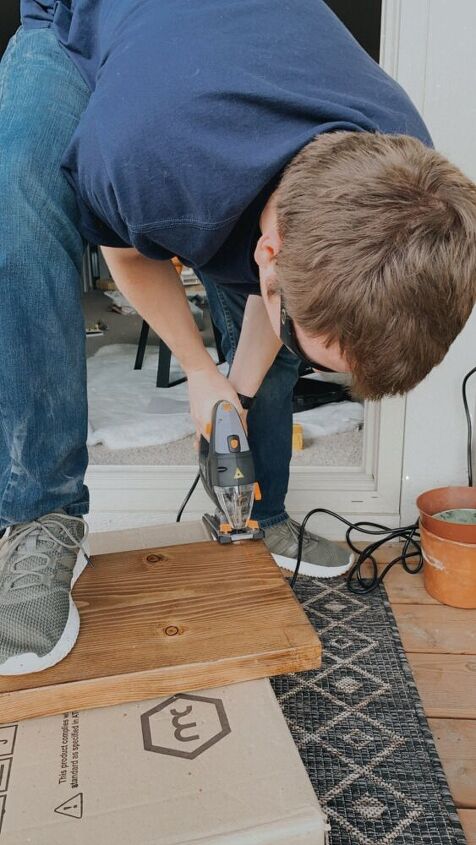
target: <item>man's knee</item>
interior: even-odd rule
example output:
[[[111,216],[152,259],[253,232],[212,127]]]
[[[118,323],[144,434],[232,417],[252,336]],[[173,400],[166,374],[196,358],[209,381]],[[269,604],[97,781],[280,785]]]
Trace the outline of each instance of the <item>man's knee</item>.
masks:
[[[4,269],[10,269],[34,254],[39,249],[44,253],[50,253],[53,242],[60,249],[67,252],[79,267],[83,251],[83,242],[78,226],[78,212],[76,198],[60,169],[59,163],[48,159],[47,154],[42,161],[27,139],[18,139],[18,144],[3,150],[0,156],[0,239],[1,264]]]
[[[46,155],[42,160],[36,148],[26,139],[19,138],[14,146],[10,145],[2,150],[0,165],[0,190],[2,198],[2,208],[8,208],[9,213],[17,204],[32,209],[36,208],[46,215],[65,199],[68,193],[67,186],[60,170],[60,162],[51,162]]]

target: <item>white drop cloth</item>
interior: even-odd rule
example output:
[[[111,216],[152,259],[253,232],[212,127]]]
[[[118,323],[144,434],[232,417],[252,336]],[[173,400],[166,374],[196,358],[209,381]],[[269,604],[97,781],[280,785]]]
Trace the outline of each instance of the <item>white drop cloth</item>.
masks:
[[[170,388],[156,388],[155,384],[157,372],[158,350],[146,351],[141,371],[133,369],[136,352],[135,345],[120,344],[101,347],[95,355],[88,359],[88,386],[89,420],[88,445],[103,444],[111,449],[130,448],[144,446],[160,445],[179,440],[194,432],[194,426],[188,411],[187,387],[186,383]],[[176,361],[172,358],[171,381],[183,375]],[[159,404],[160,399],[165,400],[165,413],[158,413],[154,410]]]
[[[364,422],[364,406],[357,402],[344,401],[339,403],[332,403],[310,410],[294,414],[293,421],[302,425],[304,439],[313,440],[319,437],[351,431],[356,429]]]

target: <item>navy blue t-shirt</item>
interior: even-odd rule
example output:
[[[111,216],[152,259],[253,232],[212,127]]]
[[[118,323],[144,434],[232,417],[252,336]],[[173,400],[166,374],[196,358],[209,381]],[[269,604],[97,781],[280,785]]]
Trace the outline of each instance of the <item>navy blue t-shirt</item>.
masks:
[[[252,256],[259,234],[259,216],[287,163],[319,133],[341,130],[410,134],[431,145],[429,133],[405,92],[366,53],[322,0],[73,0],[71,10],[67,1],[21,0],[24,26],[50,26],[92,89],[91,98],[62,162],[78,194],[84,235],[90,242],[114,246],[132,245],[150,258],[167,259],[177,254],[183,261],[224,283],[255,284],[259,280]]]

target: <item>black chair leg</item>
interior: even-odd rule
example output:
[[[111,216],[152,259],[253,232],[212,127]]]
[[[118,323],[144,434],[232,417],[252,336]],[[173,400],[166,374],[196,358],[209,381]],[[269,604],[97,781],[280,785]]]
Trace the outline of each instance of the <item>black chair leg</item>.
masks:
[[[157,377],[156,386],[168,388],[182,383],[186,381],[186,377],[180,378],[170,383],[171,350],[163,340],[159,338],[159,351]]]
[[[170,366],[171,360],[171,352],[168,346],[159,338],[159,345],[158,364],[156,386],[159,387],[169,387]]]
[[[142,367],[150,328],[148,323],[143,319],[141,330],[136,356],[134,367],[134,370],[140,370]]]

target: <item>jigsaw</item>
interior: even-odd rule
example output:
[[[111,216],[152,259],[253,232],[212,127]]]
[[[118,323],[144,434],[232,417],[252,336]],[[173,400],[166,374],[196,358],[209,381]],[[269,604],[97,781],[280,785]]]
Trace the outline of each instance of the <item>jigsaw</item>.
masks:
[[[200,476],[205,489],[216,508],[215,514],[204,514],[203,521],[211,537],[221,543],[229,543],[240,540],[261,539],[265,533],[251,517],[254,501],[262,498],[259,486],[255,479],[253,458],[239,413],[233,404],[225,400],[217,402],[213,409],[209,442],[203,435],[200,440],[199,453],[199,464]]]

